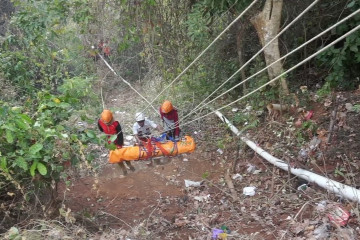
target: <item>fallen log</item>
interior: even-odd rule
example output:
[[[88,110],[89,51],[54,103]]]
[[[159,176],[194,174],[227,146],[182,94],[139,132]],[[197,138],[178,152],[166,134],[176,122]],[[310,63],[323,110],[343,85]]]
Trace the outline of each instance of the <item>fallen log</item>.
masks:
[[[215,113],[221,120],[227,124],[231,131],[237,135],[244,142],[257,153],[269,162],[285,171],[291,171],[291,173],[309,182],[312,182],[325,189],[329,191],[339,195],[347,199],[360,203],[360,190],[357,189],[330,179],[304,169],[288,167],[290,166],[282,160],[275,157],[271,155],[253,142],[248,139],[244,136],[240,136],[241,134],[239,130],[221,113],[219,111],[215,111]]]

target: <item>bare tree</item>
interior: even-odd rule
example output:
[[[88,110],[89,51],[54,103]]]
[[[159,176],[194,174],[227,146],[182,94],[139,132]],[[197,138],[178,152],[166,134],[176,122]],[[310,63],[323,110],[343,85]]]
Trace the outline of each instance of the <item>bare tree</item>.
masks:
[[[254,26],[261,42],[262,46],[264,46],[275,37],[278,33],[280,28],[282,8],[283,4],[283,0],[266,0],[265,4],[261,12],[251,19],[251,22]],[[278,39],[276,39],[270,44],[264,50],[265,61],[268,66],[275,61],[280,58],[280,54],[279,45]],[[278,62],[272,66],[268,68],[268,73],[271,80],[283,72],[282,62]],[[285,94],[289,94],[288,86],[285,78],[281,78],[281,85],[282,89]]]

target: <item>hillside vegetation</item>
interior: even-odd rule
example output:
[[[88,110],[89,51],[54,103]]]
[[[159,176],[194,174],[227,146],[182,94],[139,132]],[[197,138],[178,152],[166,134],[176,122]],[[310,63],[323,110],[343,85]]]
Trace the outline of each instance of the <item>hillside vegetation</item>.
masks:
[[[313,192],[298,194],[298,187],[304,183],[289,173],[277,170],[246,147],[212,112],[218,108],[243,133],[271,154],[286,161],[293,167],[306,169],[359,189],[360,83],[360,23],[360,0],[313,1],[309,0],[265,0],[261,1],[241,0],[113,0],[109,1],[77,0],[36,1],[28,0],[0,0],[0,235],[6,239],[50,239],[113,239],[116,235],[133,239],[210,239],[212,229],[226,225],[231,229],[249,227],[245,232],[228,233],[228,239],[320,239],[315,233],[315,229],[326,228],[330,239],[354,239],[359,235],[359,204],[328,193],[314,184],[306,183]],[[147,184],[147,176],[163,187],[158,195],[149,194],[137,205],[127,205],[124,218],[129,224],[121,222],[123,215],[115,208],[109,213],[119,221],[111,222],[102,212],[119,196],[112,192],[105,178],[116,171],[106,163],[109,151],[115,146],[107,143],[107,136],[97,130],[97,120],[104,108],[112,110],[120,121],[126,135],[131,136],[135,112],[143,111],[146,116],[159,123],[158,109],[163,100],[171,100],[178,110],[182,133],[194,136],[198,146],[195,154],[178,157],[170,164],[155,171],[145,170],[124,178],[113,177],[115,181],[127,181],[128,186],[156,192],[158,187]],[[352,217],[347,229],[325,224],[321,214],[314,216],[315,208],[321,200],[341,204],[350,212]],[[204,183],[200,189],[181,188],[183,180],[196,176]],[[252,199],[242,196],[242,188],[254,184],[259,190],[257,198]],[[143,214],[133,215],[127,212],[136,207],[145,208]],[[143,199],[139,191],[130,189],[133,199]],[[118,189],[122,203],[130,197]],[[246,171],[252,166],[258,170],[259,175]],[[242,182],[236,180],[236,174],[246,175]],[[235,201],[233,190],[244,198]],[[201,195],[202,201],[188,200]],[[338,23],[350,14],[354,15],[344,22]],[[304,218],[294,217],[304,210]],[[235,186],[236,191],[229,185],[229,177]],[[93,189],[80,185],[83,180]],[[110,192],[98,194],[102,187]],[[246,213],[245,208],[252,210],[253,215]],[[291,215],[289,224],[284,220]],[[205,200],[208,194],[215,197]],[[137,168],[144,169],[140,162]],[[172,184],[180,189],[171,189]],[[312,208],[304,209],[308,203]]]

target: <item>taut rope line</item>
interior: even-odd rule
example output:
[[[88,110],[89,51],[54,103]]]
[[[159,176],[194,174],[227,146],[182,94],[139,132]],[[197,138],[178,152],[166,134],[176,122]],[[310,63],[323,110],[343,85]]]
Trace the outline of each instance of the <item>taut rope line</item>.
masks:
[[[256,57],[267,47],[283,33],[292,25],[298,20],[318,2],[321,0],[316,0],[311,4],[300,14],[282,30],[272,39],[254,55],[244,64],[232,75],[215,90],[209,95],[188,114],[181,118],[179,121],[181,121],[194,112],[199,109],[200,106],[215,93],[243,69]]]
[[[181,72],[177,77],[160,92],[142,111],[142,112],[146,110],[162,93],[166,90],[178,79],[197,61],[218,39],[234,24],[259,0],[254,0],[240,15],[223,30],[208,46]]]
[[[321,36],[327,32],[328,32],[339,25],[360,12],[360,8],[358,10],[354,12],[335,24],[325,30],[309,40],[304,43],[285,55],[269,65],[242,81],[213,99],[208,102],[197,108],[197,110],[199,110],[203,108],[207,105],[211,103],[225,94],[229,92],[239,86],[243,84],[267,69],[274,64],[278,62],[292,54],[308,44]],[[182,119],[186,118],[190,113],[183,117]]]
[[[295,69],[304,63],[310,60],[319,54],[323,52],[340,41],[348,36],[354,32],[360,29],[360,25],[358,25],[358,26],[349,31],[329,44],[323,48],[319,50],[307,58],[300,62],[294,66],[276,77],[258,88],[243,96],[232,102],[206,114],[188,122],[178,125],[181,126],[187,125],[193,122],[201,119],[215,112],[215,111],[219,111],[243,99],[249,96],[263,88],[273,82],[277,80],[281,77],[287,74],[291,71]]]

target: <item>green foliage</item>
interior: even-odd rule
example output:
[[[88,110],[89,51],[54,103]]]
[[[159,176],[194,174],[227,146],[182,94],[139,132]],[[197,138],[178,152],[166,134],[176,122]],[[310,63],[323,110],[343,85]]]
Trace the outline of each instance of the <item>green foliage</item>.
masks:
[[[209,42],[213,26],[211,26],[214,22],[215,18],[217,20],[221,18],[222,14],[228,11],[236,15],[245,8],[246,8],[251,1],[246,0],[242,1],[234,0],[202,0],[194,4],[191,11],[188,15],[187,22],[186,20],[187,33],[191,40],[195,42],[202,47],[201,44],[204,46]]]
[[[0,47],[2,54],[0,54],[0,71],[4,73],[4,77],[10,81],[12,85],[18,88],[21,96],[28,95],[33,95],[39,89],[57,91],[57,87],[61,85],[64,78],[68,78],[75,75],[80,75],[89,70],[85,65],[86,59],[81,53],[83,50],[81,42],[78,38],[74,37],[75,33],[73,28],[67,25],[67,20],[72,8],[69,1],[61,0],[55,1],[14,1],[18,8],[12,19],[11,26],[17,34],[9,34],[2,43]]]
[[[64,80],[64,82],[59,89],[64,95],[67,100],[73,103],[80,101],[81,99],[85,101],[87,99],[95,99],[95,95],[91,87],[93,82],[93,79],[89,77],[81,78],[83,77],[76,77],[72,78],[69,78]],[[77,95],[77,98],[72,97]]]
[[[210,175],[210,173],[206,171],[206,173],[205,171],[202,175],[202,179],[208,179]]]
[[[301,144],[306,141],[307,141],[312,137],[314,136],[318,127],[313,121],[304,121],[301,126],[295,133],[295,135],[299,143]]]
[[[345,173],[346,169],[342,167],[337,167],[334,172],[334,176],[336,177],[340,176],[345,177],[344,171]]]
[[[78,133],[76,128],[66,123],[70,116],[74,114],[75,108],[68,102],[73,102],[68,96],[54,96],[45,92],[38,92],[36,100],[28,104],[33,108],[21,107],[11,107],[9,103],[1,102],[0,107],[0,149],[1,155],[0,170],[11,174],[13,178],[20,182],[28,176],[34,176],[38,173],[46,179],[53,179],[58,180],[64,168],[64,163],[70,160],[73,165],[80,161],[83,154],[79,140],[85,142],[94,142],[99,143],[101,140],[90,130],[84,133]],[[29,110],[35,109],[34,113],[29,116]]]
[[[324,97],[328,96],[331,92],[332,91],[331,88],[331,84],[330,82],[326,82],[317,92],[317,95],[319,95],[319,97]]]
[[[4,77],[12,81],[14,85],[21,86],[25,89],[29,90],[31,92],[33,89],[33,85],[30,84],[30,80],[35,78],[35,73],[31,70],[29,71],[31,65],[33,65],[30,59],[25,56],[22,52],[18,51],[12,52],[8,51],[1,54],[0,57],[0,70],[4,73]]]
[[[353,107],[353,109],[356,113],[360,113],[360,104],[355,104]]]
[[[135,34],[136,32],[136,28],[131,26],[127,28],[128,32],[126,32],[121,40],[118,44],[117,52],[121,53],[126,50],[140,41],[140,38]]]
[[[190,11],[186,16],[185,24],[181,24],[179,27],[185,28],[187,37],[183,43],[178,46],[178,51],[176,55],[180,63],[176,65],[177,69],[173,71],[169,71],[169,67],[165,55],[157,59],[163,69],[164,78],[170,80],[174,79],[181,71],[184,68],[193,61],[196,57],[213,39],[218,34],[227,26],[228,22],[227,14],[232,15],[246,6],[249,1],[205,1],[198,1],[192,5]],[[180,81],[172,88],[170,95],[177,99],[177,101],[186,103],[191,100],[193,102],[198,103],[215,90],[218,86],[235,72],[239,67],[238,59],[235,51],[233,51],[233,44],[230,51],[228,46],[235,43],[229,41],[224,45],[224,39],[231,39],[232,34],[226,32],[227,35],[215,45],[197,62],[195,66],[187,70],[187,73],[182,76]],[[239,75],[231,79],[220,91],[224,91],[240,81]],[[230,97],[238,97],[240,92],[239,88],[231,92]],[[185,112],[189,111],[185,108]]]
[[[234,140],[232,135],[230,134],[225,134],[225,135],[221,137],[221,138],[216,141],[216,144],[218,148],[222,149],[226,149],[227,145],[231,144],[232,142],[233,144],[233,140]],[[222,124],[222,125],[227,127],[227,125],[226,124]]]
[[[323,53],[318,56],[319,63],[325,64],[331,68],[326,80],[331,88],[335,88],[347,90],[353,89],[357,87],[360,82],[359,76],[360,72],[360,68],[358,66],[360,62],[360,32],[358,30],[346,38],[342,46],[342,41],[337,45],[333,46]],[[337,27],[335,32],[332,37],[334,40],[360,24],[360,16],[356,15],[355,17]],[[360,0],[351,0],[347,6],[348,9],[352,12],[360,8]]]
[[[240,113],[236,113],[234,117],[233,118],[234,123],[237,124],[244,124],[250,120],[250,115],[248,114]]]
[[[14,1],[14,3],[18,8],[17,14],[12,19],[15,26],[25,34],[24,38],[24,42],[28,45],[41,43],[44,39],[56,33],[50,29],[52,28],[56,28],[57,25],[63,23],[69,10],[69,6],[68,1],[64,0],[58,0],[56,1]]]
[[[81,32],[84,33],[88,24],[93,20],[93,17],[91,13],[91,6],[90,1],[86,0],[74,0],[69,2],[71,2],[73,12],[72,19],[81,26]]]
[[[276,99],[277,93],[277,89],[275,88],[270,88],[265,87],[256,92],[252,94],[252,97],[248,100],[250,101],[250,105],[255,109],[264,109],[268,102],[272,102]],[[249,82],[248,83],[248,87],[247,92],[250,92],[256,89],[269,81],[268,76],[266,72],[262,72],[256,76]],[[265,64],[260,57],[256,57],[255,59],[255,63],[251,66],[250,71],[250,75],[252,75],[256,73],[265,67]]]
[[[208,41],[210,35],[209,34],[209,29],[208,25],[210,24],[210,20],[211,20],[209,12],[204,13],[204,12],[206,8],[206,4],[203,2],[199,2],[194,5],[186,23],[188,30],[188,34],[191,40],[195,42],[206,44]]]

